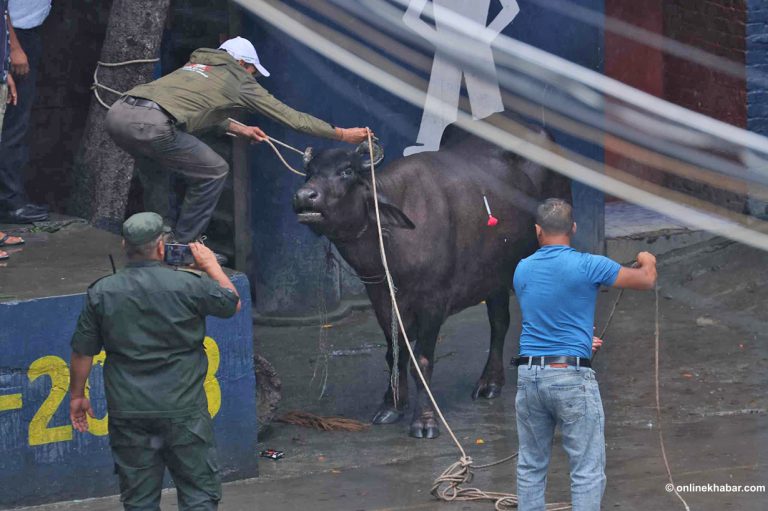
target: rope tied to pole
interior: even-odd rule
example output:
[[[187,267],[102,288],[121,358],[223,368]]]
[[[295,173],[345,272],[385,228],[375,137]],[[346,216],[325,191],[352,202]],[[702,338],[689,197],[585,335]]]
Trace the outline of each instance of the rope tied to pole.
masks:
[[[110,105],[106,104],[100,96],[98,90],[101,89],[116,95],[119,96],[123,96],[125,92],[118,91],[103,84],[98,81],[98,71],[100,67],[111,67],[109,68],[121,67],[131,65],[155,63],[159,61],[159,58],[153,58],[151,59],[138,59],[114,63],[98,61],[93,76],[93,83],[91,87],[97,100],[104,108],[109,109]]]

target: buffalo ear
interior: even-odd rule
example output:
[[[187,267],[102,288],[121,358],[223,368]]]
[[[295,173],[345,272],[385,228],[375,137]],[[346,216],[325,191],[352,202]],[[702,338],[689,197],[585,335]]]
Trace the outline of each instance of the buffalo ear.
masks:
[[[371,164],[371,160],[370,156],[371,152],[369,148],[368,141],[366,140],[358,145],[354,151],[361,157],[361,164],[364,170],[368,169]],[[373,165],[375,166],[379,165],[384,158],[384,152],[383,148],[376,137],[372,137],[373,157]]]
[[[382,227],[388,227],[401,228],[413,230],[415,226],[408,216],[400,209],[396,206],[392,204],[383,195],[378,194],[379,211],[381,220]],[[372,194],[368,199],[368,214],[371,221],[375,224],[376,220],[375,206]]]
[[[312,147],[307,147],[304,152],[303,157],[303,165],[305,170],[307,169],[310,163],[314,156],[314,152]]]

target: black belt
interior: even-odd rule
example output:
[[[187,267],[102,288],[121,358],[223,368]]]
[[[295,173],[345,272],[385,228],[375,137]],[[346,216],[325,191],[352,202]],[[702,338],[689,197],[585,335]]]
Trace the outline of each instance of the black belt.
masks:
[[[147,107],[145,108],[155,109],[165,114],[171,120],[175,123],[176,119],[169,113],[159,105],[155,102],[147,99],[130,96],[124,96],[123,101],[127,104],[132,106]]]
[[[518,366],[525,365],[537,365],[566,364],[570,366],[575,366],[591,368],[591,363],[590,359],[571,356],[535,356],[531,357],[527,356],[518,356],[513,361],[514,365]]]

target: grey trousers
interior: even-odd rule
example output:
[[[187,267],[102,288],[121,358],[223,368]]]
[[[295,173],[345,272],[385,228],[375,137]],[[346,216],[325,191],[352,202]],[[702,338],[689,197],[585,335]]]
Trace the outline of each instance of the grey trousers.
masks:
[[[224,187],[229,168],[227,162],[211,148],[195,137],[176,128],[170,118],[162,111],[144,106],[130,105],[120,99],[109,110],[106,117],[106,129],[116,144],[136,159],[137,167],[144,190],[144,207],[163,216],[174,228],[176,241],[187,243],[196,239],[207,227]],[[171,217],[169,203],[171,173],[177,173],[186,181],[187,187],[177,220]]]

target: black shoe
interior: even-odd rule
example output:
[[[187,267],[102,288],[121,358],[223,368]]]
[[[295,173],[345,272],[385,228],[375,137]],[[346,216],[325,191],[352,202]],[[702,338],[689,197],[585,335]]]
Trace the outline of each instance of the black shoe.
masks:
[[[0,213],[0,223],[25,224],[44,221],[48,219],[48,213],[43,211],[32,209],[26,206],[10,211],[5,211]]]
[[[29,208],[30,210],[34,210],[43,212],[47,213],[51,210],[50,209],[49,205],[45,204],[40,204],[28,203],[23,206],[25,208]]]

